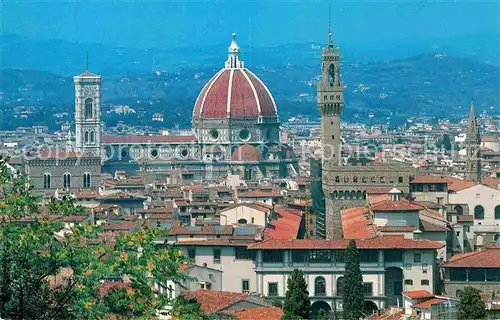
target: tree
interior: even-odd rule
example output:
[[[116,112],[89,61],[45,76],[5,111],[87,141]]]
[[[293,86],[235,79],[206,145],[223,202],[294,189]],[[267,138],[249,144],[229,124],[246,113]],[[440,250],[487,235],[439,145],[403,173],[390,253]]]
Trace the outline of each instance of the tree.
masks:
[[[295,269],[290,276],[287,281],[287,290],[284,303],[284,314],[282,319],[309,319],[310,308],[310,304],[309,295],[303,273],[301,270]]]
[[[31,189],[25,176],[20,173],[12,172],[5,164],[4,160],[0,158],[0,191],[3,195],[3,199],[0,203],[0,318],[17,319],[86,319],[93,320],[102,319],[112,314],[120,318],[141,319],[152,319],[169,303],[168,295],[165,291],[167,281],[179,282],[189,277],[179,272],[180,264],[187,262],[181,251],[170,245],[158,246],[154,240],[164,235],[158,228],[151,229],[144,225],[135,232],[120,235],[114,238],[105,237],[100,227],[90,225],[66,227],[61,222],[54,222],[40,215],[38,211],[38,197],[31,194]],[[82,211],[72,200],[62,199],[51,206],[52,214],[76,214]],[[49,281],[64,270],[71,271],[65,283],[49,286]],[[103,284],[117,278],[122,278],[125,283],[103,291]]]
[[[444,134],[443,137],[442,142],[443,148],[447,151],[451,150],[452,148],[452,144],[450,138],[448,134]]]
[[[362,316],[362,312],[364,305],[363,284],[363,280],[360,268],[360,255],[354,240],[350,240],[345,252],[345,262],[344,285],[345,290],[343,290],[343,311],[344,319],[349,320],[357,320]]]
[[[486,307],[484,302],[481,298],[479,290],[472,287],[465,287],[459,301],[458,320],[479,319],[486,319]]]

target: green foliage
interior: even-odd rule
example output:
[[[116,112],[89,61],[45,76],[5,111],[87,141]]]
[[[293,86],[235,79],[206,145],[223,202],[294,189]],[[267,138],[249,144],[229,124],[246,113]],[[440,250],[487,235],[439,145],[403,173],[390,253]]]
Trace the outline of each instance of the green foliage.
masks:
[[[51,214],[77,215],[81,215],[85,214],[85,208],[77,204],[77,199],[74,197],[64,195],[61,199],[57,199],[52,197],[48,207],[50,215]]]
[[[5,198],[0,204],[0,317],[11,319],[102,319],[113,313],[120,318],[141,319],[151,319],[169,303],[167,292],[156,288],[166,288],[167,281],[179,282],[188,278],[179,271],[179,265],[187,261],[181,251],[171,246],[156,246],[154,240],[162,235],[160,230],[143,227],[135,233],[122,234],[113,239],[106,239],[101,236],[102,229],[93,225],[65,227],[61,224],[38,216],[37,197],[31,195],[31,190],[25,177],[21,174],[12,172],[0,159],[0,186]],[[51,204],[51,214],[74,214],[80,210],[75,201],[68,199],[63,199]],[[105,292],[100,290],[105,280],[118,277],[126,280],[125,284]],[[62,270],[69,271],[66,282],[55,282],[53,286],[49,286],[49,279],[62,278]]]
[[[310,304],[309,295],[303,273],[301,270],[295,269],[290,276],[287,281],[287,290],[286,294],[283,308],[284,312],[282,319],[309,319],[310,308]]]
[[[315,319],[316,320],[328,320],[333,319],[333,317],[332,312],[328,311],[324,309],[322,309],[316,314]]]
[[[459,301],[458,320],[479,319],[486,319],[486,307],[484,302],[481,298],[479,290],[472,287],[465,287]]]
[[[360,255],[354,240],[351,240],[345,252],[345,263],[344,286],[345,290],[343,290],[343,311],[344,319],[349,320],[358,320],[362,315],[362,311],[364,306],[363,283],[362,275],[360,269]]]
[[[450,138],[448,134],[444,134],[443,137],[442,144],[443,142],[443,148],[448,151],[452,149],[452,144]]]
[[[283,301],[282,303],[281,299],[274,297],[270,298],[269,300],[272,306],[276,307],[283,308]]]

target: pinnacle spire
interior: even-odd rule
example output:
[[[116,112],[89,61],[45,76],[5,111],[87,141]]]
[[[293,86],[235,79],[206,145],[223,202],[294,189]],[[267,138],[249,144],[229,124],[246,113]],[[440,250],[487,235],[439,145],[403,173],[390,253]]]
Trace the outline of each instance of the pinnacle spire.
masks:
[[[329,12],[328,10],[329,21],[328,26],[329,24],[328,41],[328,47],[332,48],[333,46],[332,35],[331,20],[330,3],[329,6]]]
[[[468,124],[467,136],[471,138],[476,135],[477,135],[479,131],[478,129],[477,122],[475,114],[474,105],[472,100],[470,106],[470,111],[469,115]]]

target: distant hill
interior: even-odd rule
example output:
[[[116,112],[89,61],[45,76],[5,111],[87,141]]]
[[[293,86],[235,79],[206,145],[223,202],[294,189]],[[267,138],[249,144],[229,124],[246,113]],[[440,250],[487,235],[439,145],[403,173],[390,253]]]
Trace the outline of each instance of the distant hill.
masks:
[[[376,120],[397,123],[404,122],[409,116],[424,115],[436,117],[460,117],[466,115],[469,102],[474,99],[478,110],[498,114],[500,106],[500,67],[465,59],[439,54],[429,53],[403,59],[377,62],[344,62],[341,71],[345,86],[346,104],[343,114],[343,120],[368,120],[371,113]],[[133,117],[125,118],[130,122],[148,124],[154,112],[163,112],[166,117],[165,127],[190,125],[192,107],[201,88],[220,67],[219,63],[211,67],[185,66],[174,72],[144,72],[137,70],[119,74],[103,74],[103,101],[107,104],[127,104],[139,112]],[[74,101],[73,78],[40,71],[18,70],[1,70],[0,79],[0,89],[3,93],[0,106],[4,111],[4,118],[8,116],[14,105],[40,105],[49,114],[48,118],[36,119],[39,123],[55,123],[50,118],[50,113],[65,111],[72,114]],[[315,64],[282,64],[276,63],[256,64],[251,68],[268,86],[276,100],[282,118],[299,114],[318,116],[315,100],[316,84],[319,68],[319,51],[311,47],[305,53]],[[120,119],[107,112],[110,106],[105,106],[103,118],[110,126]],[[15,124],[4,121],[3,127]]]

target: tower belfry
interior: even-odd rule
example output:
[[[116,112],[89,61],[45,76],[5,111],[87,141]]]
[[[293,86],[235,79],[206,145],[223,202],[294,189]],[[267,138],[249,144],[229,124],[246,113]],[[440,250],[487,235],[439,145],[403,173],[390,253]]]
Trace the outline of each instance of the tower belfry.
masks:
[[[468,125],[465,143],[466,144],[467,160],[466,179],[468,180],[480,182],[481,180],[480,146],[481,142],[479,128],[475,114],[474,106],[471,101]]]
[[[76,149],[81,152],[94,156],[100,156],[101,126],[100,118],[101,98],[101,77],[88,71],[88,53],[86,59],[86,71],[83,73],[74,77],[75,91],[75,111]]]
[[[325,198],[326,211],[324,220],[325,236],[329,239],[341,239],[343,235],[340,213],[340,209],[334,208],[333,200],[329,195],[333,193],[331,187],[334,183],[333,178],[341,165],[341,141],[340,118],[344,103],[343,85],[340,78],[340,68],[339,49],[334,47],[331,30],[331,24],[329,24],[328,37],[328,45],[322,49],[321,64],[321,77],[317,85],[317,104],[320,112],[321,118],[322,160],[322,187]]]

